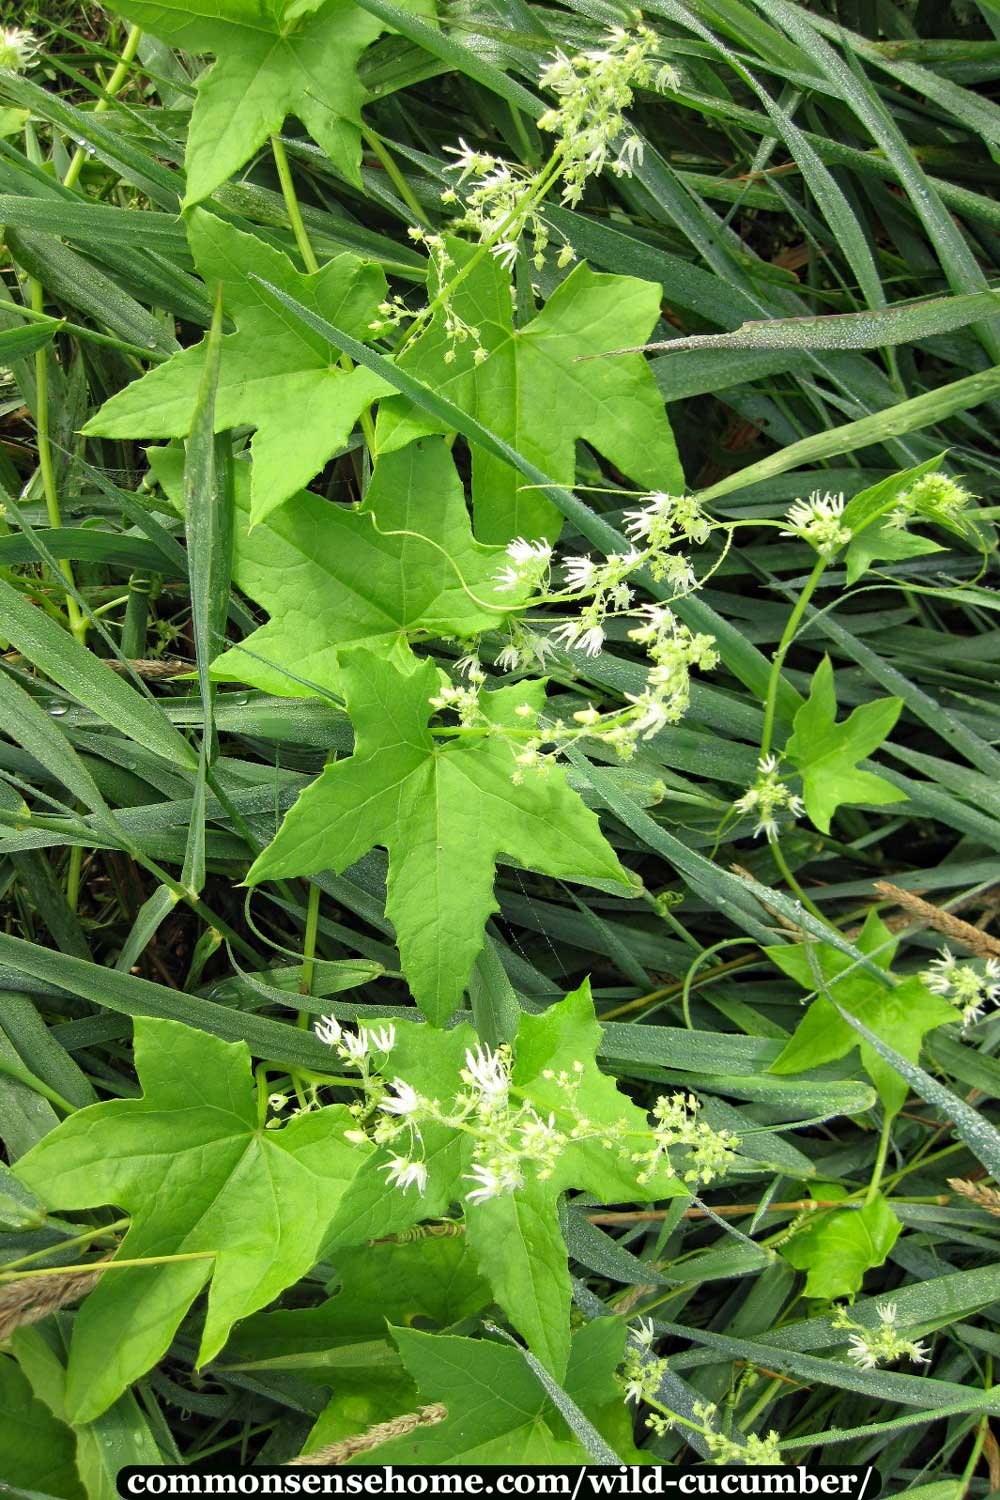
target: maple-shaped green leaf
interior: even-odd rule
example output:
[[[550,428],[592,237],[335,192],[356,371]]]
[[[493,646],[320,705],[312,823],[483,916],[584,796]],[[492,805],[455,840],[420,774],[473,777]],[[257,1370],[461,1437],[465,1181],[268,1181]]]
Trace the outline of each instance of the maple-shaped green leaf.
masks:
[[[235,464],[236,523],[234,577],[240,588],[271,614],[271,621],[212,663],[214,678],[245,683],[278,695],[302,696],[314,689],[340,691],[339,651],[355,642],[389,657],[413,639],[441,635],[468,637],[497,627],[520,598],[517,591],[498,592],[494,584],[503,550],[481,546],[473,536],[462,485],[445,441],[431,437],[379,459],[363,503],[358,509],[336,506],[309,492],[300,492],[258,526],[250,527],[250,465]],[[176,503],[183,490],[183,458],[178,448],[148,451],[153,474]]]
[[[251,508],[253,522],[258,522],[311,481],[335,452],[344,446],[361,414],[389,386],[363,367],[346,370],[339,365],[339,352],[298,320],[289,320],[250,278],[253,273],[288,291],[308,308],[361,338],[387,286],[380,268],[343,253],[309,276],[296,271],[285,255],[201,209],[188,216],[188,235],[196,266],[209,287],[222,285],[224,310],[237,329],[223,338],[215,403],[216,432],[239,426],[254,427]],[[111,398],[85,425],[85,434],[121,438],[184,437],[189,433],[204,364],[207,340],[181,351]]]
[[[585,1464],[588,1456],[517,1349],[493,1340],[452,1337],[399,1328],[392,1331],[404,1364],[418,1388],[422,1404],[440,1403],[448,1410],[445,1420],[390,1440],[359,1456],[357,1462],[401,1465],[436,1464],[455,1466],[490,1464]],[[588,1418],[621,1395],[612,1377],[624,1354],[625,1323],[603,1317],[586,1325],[574,1336],[563,1388]]]
[[[444,1237],[425,1237],[399,1242],[385,1241],[337,1249],[334,1259],[338,1285],[336,1293],[315,1307],[264,1311],[238,1324],[225,1347],[225,1365],[274,1364],[283,1357],[292,1356],[303,1371],[311,1369],[318,1379],[323,1375],[321,1356],[331,1349],[365,1340],[389,1338],[385,1323],[407,1327],[415,1321],[446,1327],[476,1313],[491,1302],[489,1287],[480,1274],[475,1256],[463,1234]],[[397,1043],[405,1031],[422,1030],[424,1044],[433,1047],[439,1038],[425,1028],[414,1028],[408,1023],[397,1023]],[[418,1203],[421,1218],[428,1217],[426,1200],[409,1194],[410,1207]],[[398,1047],[393,1049],[393,1069],[400,1063]],[[346,1195],[340,1209],[347,1209]],[[308,1362],[316,1355],[315,1368]]]
[[[837,1011],[838,1004],[912,1061],[917,1062],[925,1033],[956,1020],[956,1010],[913,977],[894,984],[888,971],[884,980],[854,964],[850,957],[826,943],[775,945],[764,950],[773,963],[805,989],[813,991],[825,986],[830,995],[817,994],[800,1024],[771,1067],[772,1072],[784,1074],[804,1071],[847,1056],[859,1042],[858,1035]],[[886,1110],[894,1115],[903,1105],[908,1086],[868,1043],[860,1043],[862,1064],[875,1085]],[[887,971],[898,943],[874,912],[869,913],[855,946],[880,968]]]
[[[287,1371],[304,1380],[331,1388],[332,1395],[302,1447],[308,1453],[415,1408],[419,1397],[390,1339],[388,1324],[407,1327],[418,1319],[422,1327],[444,1329],[476,1314],[491,1302],[489,1288],[479,1273],[474,1254],[463,1234],[446,1237],[423,1237],[400,1243],[376,1243],[336,1251],[336,1267],[340,1286],[335,1296],[315,1307],[261,1313],[237,1326],[223,1353],[224,1366],[247,1371]]]
[[[830,821],[837,808],[844,803],[883,805],[907,799],[904,793],[871,772],[857,769],[858,762],[877,750],[895,725],[902,707],[902,699],[888,698],[857,706],[845,721],[836,723],[836,702],[832,664],[826,655],[812,677],[808,700],[798,709],[793,722],[793,732],[783,751],[802,776],[805,807],[813,824],[824,833],[830,833]]]
[[[303,123],[340,173],[359,184],[361,109],[367,97],[355,70],[360,56],[387,26],[349,0],[182,0],[109,0],[109,7],[176,48],[189,53],[215,53],[216,61],[199,79],[186,147],[186,206],[201,201],[241,168],[271,136],[280,132],[286,116],[293,115]],[[405,9],[422,8],[401,0]]]
[[[101,1413],[134,1381],[161,1358],[194,1297],[211,1280],[198,1362],[202,1365],[221,1349],[234,1322],[259,1309],[310,1269],[343,1192],[365,1159],[366,1149],[342,1139],[353,1119],[344,1105],[298,1116],[280,1130],[260,1129],[249,1049],[175,1022],[142,1018],[135,1021],[135,1061],[144,1096],[98,1104],[76,1111],[17,1162],[17,1174],[52,1208],[91,1208],[112,1204],[133,1216],[120,1250],[122,1260],[211,1252],[211,1257],[106,1272],[77,1315],[68,1371],[67,1405],[71,1421],[85,1423]]]
[[[485,255],[456,289],[449,303],[449,313],[477,329],[488,358],[477,364],[472,339],[458,345],[451,363],[444,362],[450,345],[442,313],[400,358],[399,364],[482,422],[559,484],[572,485],[575,475],[575,443],[580,438],[588,442],[632,480],[652,490],[683,491],[684,479],[663,402],[647,363],[639,353],[604,359],[590,357],[646,340],[659,315],[660,287],[635,278],[595,273],[580,263],[526,327],[514,328],[509,277],[494,259]],[[484,541],[505,543],[515,536],[556,538],[562,517],[543,493],[526,487],[522,476],[498,458],[473,448],[473,493],[477,532]],[[442,430],[401,397],[381,404],[375,441],[379,452],[400,447],[422,433]],[[478,248],[450,239],[447,246],[455,264],[452,277],[480,252]]]
[[[803,1295],[830,1300],[853,1295],[860,1290],[865,1272],[883,1264],[903,1227],[882,1193],[861,1205],[817,1213],[788,1241],[779,1247],[781,1254],[794,1268],[808,1272]],[[845,1195],[844,1187],[834,1183],[811,1184],[811,1191],[816,1198],[838,1198]]]
[[[428,727],[440,674],[432,661],[416,662],[408,675],[366,649],[356,648],[340,657],[343,690],[355,730],[355,754],[328,767],[291,808],[271,845],[253,862],[247,884],[334,869],[339,874],[378,844],[389,850],[386,912],[395,927],[402,968],[416,1002],[431,1021],[442,1025],[458,1005],[483,938],[486,919],[498,908],[494,893],[495,863],[503,857],[561,879],[630,887],[631,881],[602,834],[596,816],[569,787],[561,767],[514,784],[515,750],[501,735],[435,738]],[[482,703],[490,722],[517,732],[525,726],[515,709],[526,703],[541,712],[545,685],[534,681],[483,695]]]

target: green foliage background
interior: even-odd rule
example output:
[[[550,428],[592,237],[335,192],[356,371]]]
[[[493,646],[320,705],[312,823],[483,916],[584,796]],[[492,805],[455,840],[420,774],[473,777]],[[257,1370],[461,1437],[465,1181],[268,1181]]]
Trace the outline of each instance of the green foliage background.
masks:
[[[270,4],[80,6],[49,2],[29,19],[42,47],[26,72],[0,71],[0,219],[6,244],[0,312],[0,730],[0,1266],[0,1479],[15,1493],[104,1500],[124,1463],[281,1463],[436,1402],[448,1416],[382,1442],[378,1462],[699,1462],[709,1454],[701,1403],[742,1460],[774,1429],[786,1462],[875,1463],[888,1491],[946,1500],[996,1489],[995,1396],[1000,1018],[961,1019],[918,978],[942,940],[984,970],[1000,888],[995,554],[1000,15],[994,2],[650,0],[643,13],[678,87],[640,90],[630,116],[645,149],[634,176],[594,178],[573,209],[549,195],[543,217],[587,267],[517,265],[513,283],[487,258],[463,291],[492,358],[446,371],[433,338],[389,368],[367,327],[386,290],[420,308],[428,263],[409,226],[445,227],[448,149],[460,139],[536,170],[548,155],[539,69],[636,18],[603,1],[466,0],[437,7],[345,0],[302,6],[298,25]],[[722,664],[692,681],[691,709],[624,764],[587,741],[544,786],[514,787],[506,750],[447,756],[445,859],[427,853],[426,802],[355,816],[366,756],[426,770],[425,725],[390,738],[378,702],[400,703],[409,643],[451,669],[471,635],[495,658],[496,550],[520,530],[558,531],[569,552],[613,550],[634,491],[686,486],[735,537],[701,549],[705,588],[676,606],[686,625],[715,636]],[[396,1021],[398,1074],[430,1094],[454,1092],[465,1045],[516,1041],[518,1087],[548,1110],[543,1066],[584,1062],[590,1113],[600,1121],[692,1089],[710,1125],[742,1141],[728,1174],[690,1198],[677,1182],[629,1183],[582,1144],[554,1180],[460,1217],[461,1146],[441,1133],[428,1199],[391,1195],[374,1157],[343,1140],[350,1090],[323,1082],[316,1110],[266,1132],[258,1110],[332,1069],[308,1022],[331,1011],[344,1023]],[[811,587],[817,554],[776,525],[798,496],[839,490],[862,519],[938,464],[980,497],[974,527],[863,531]],[[646,661],[621,629],[596,657],[561,649],[549,664],[548,707],[563,717],[643,691]],[[766,744],[786,750],[809,813],[771,845],[732,813]],[[636,1316],[652,1317],[672,1430],[653,1432],[613,1379]],[[887,1303],[930,1360],[872,1369],[851,1360],[833,1305],[847,1298],[856,1328],[874,1330]],[[58,1272],[111,1255],[188,1259],[106,1272],[95,1290]],[[510,809],[491,822],[479,809],[501,784]],[[649,356],[573,360],[653,341]],[[412,699],[434,685],[429,664],[407,680]]]

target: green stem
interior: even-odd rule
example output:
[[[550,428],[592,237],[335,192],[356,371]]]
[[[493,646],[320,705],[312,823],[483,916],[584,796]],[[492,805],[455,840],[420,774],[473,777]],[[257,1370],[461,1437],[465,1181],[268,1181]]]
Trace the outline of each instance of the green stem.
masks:
[[[102,1228],[95,1228],[69,1239],[36,1251],[5,1264],[4,1273],[9,1273],[38,1259],[48,1257],[57,1251],[61,1252],[82,1245],[90,1243],[96,1239],[108,1237],[123,1228],[127,1229],[131,1222],[128,1217],[124,1217]]]
[[[319,264],[309,238],[302,216],[284,144],[278,135],[270,137],[270,144],[292,230],[301,256],[307,271],[311,274],[319,271]]]
[[[0,1074],[4,1074],[21,1083],[67,1114],[73,1114],[77,1107],[68,1101],[60,1094],[23,1066],[0,1055]]]
[[[315,969],[315,957],[318,929],[320,889],[315,881],[309,886],[303,954],[299,991],[303,996],[311,993]],[[300,1108],[305,1109],[308,1102],[301,1077],[297,1070],[292,1069],[289,1074]],[[310,1021],[310,1012],[301,1009],[297,1016],[297,1026],[301,1029],[307,1029]]]
[[[769,753],[773,732],[778,690],[784,660],[793,641],[807,606],[830,560],[826,557],[819,555],[803,590],[790,615],[772,662],[765,705],[765,714],[761,745],[761,757]]]
[[[426,226],[428,221],[411,188],[379,135],[368,127],[362,125],[361,130],[362,138],[377,157],[400,198],[414,217],[417,224]]]
[[[303,955],[299,993],[303,995],[311,994],[314,974],[316,945],[318,929],[319,905],[321,892],[319,886],[314,881],[309,887]],[[300,1011],[298,1021],[300,1028],[308,1025],[309,1013]]]
[[[39,465],[49,527],[56,529],[61,528],[61,514],[50,440],[50,424],[47,347],[35,353],[36,395],[36,431]],[[70,850],[67,868],[66,897],[71,911],[76,912],[78,905],[84,848],[74,845]],[[72,593],[66,592],[65,609],[71,634],[80,645],[85,645],[89,622],[81,612]],[[31,311],[44,314],[44,290],[37,278],[29,277]],[[68,558],[59,562],[59,570],[71,590],[76,588],[72,566]]]
[[[865,1204],[871,1204],[877,1196],[885,1166],[891,1137],[892,1117],[887,1114],[883,1121],[877,1154],[870,1182],[866,1191]]]
[[[469,260],[447,284],[443,286],[419,316],[415,319],[395,352],[395,359],[419,335],[438,309],[451,298],[458,287],[473,271],[483,259],[517,221],[523,219],[534,203],[543,198],[558,177],[562,166],[562,148],[558,148],[553,155],[534,187],[521,204],[508,215],[488,238],[480,244]]]
[[[191,1252],[141,1258],[116,1260],[64,1267],[46,1267],[24,1272],[0,1273],[0,1282],[47,1276],[55,1277],[85,1275],[99,1269],[103,1271],[124,1268],[140,1268],[152,1265],[175,1263],[216,1258],[218,1252],[214,1251]]]
[[[49,526],[55,529],[61,528],[61,514],[51,448],[47,350],[43,348],[35,353],[36,395],[36,432],[40,470]],[[66,611],[73,637],[83,645],[88,625],[72,596],[66,595]],[[29,277],[31,308],[37,312],[44,312],[44,291],[40,281]],[[76,589],[71,563],[66,558],[59,563],[60,570],[70,587]]]
[[[772,1379],[766,1389],[738,1424],[740,1430],[745,1433],[749,1430],[784,1386],[784,1381]]]
[[[136,54],[142,34],[141,27],[133,26],[129,31],[119,61],[95,107],[95,113],[103,112],[110,108],[112,101],[124,84]],[[83,147],[78,147],[74,154],[62,185],[71,188],[75,186],[86,159],[86,153]]]
[[[4,299],[4,311],[16,311],[20,316],[37,323],[42,322],[53,325],[56,331],[62,331],[80,340],[88,341],[131,355],[148,362],[163,362],[172,357],[167,353],[105,334],[63,318],[57,318],[28,306],[9,303]]]
[[[303,220],[285,147],[278,135],[270,137],[270,143],[288,216],[299,251],[308,274],[316,273],[320,268]],[[370,452],[374,452],[374,428],[370,412],[366,410],[361,414],[360,423]],[[347,354],[341,356],[340,365],[349,372],[355,367]]]
[[[776,838],[769,841],[770,850],[781,874],[787,885],[797,899],[807,911],[827,926],[833,925],[819,908],[814,904],[801,887],[787,863],[779,842]]]
[[[257,1124],[258,1130],[263,1130],[266,1122],[268,1103],[268,1090],[267,1065],[261,1062],[254,1070],[254,1077],[256,1088],[257,1110]]]

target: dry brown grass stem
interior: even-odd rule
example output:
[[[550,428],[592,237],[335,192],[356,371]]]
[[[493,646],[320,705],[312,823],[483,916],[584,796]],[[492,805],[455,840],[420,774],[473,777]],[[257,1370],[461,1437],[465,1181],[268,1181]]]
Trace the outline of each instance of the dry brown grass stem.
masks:
[[[928,926],[953,941],[963,946],[977,958],[1000,958],[1000,941],[983,932],[979,928],[956,917],[951,913],[926,901],[921,898],[886,881],[877,881],[874,885],[875,890],[900,906],[923,925]]]
[[[83,1273],[57,1277],[39,1276],[0,1283],[0,1341],[9,1338],[16,1328],[37,1322],[69,1303],[80,1299],[92,1290],[100,1278],[101,1270],[89,1269]]]
[[[354,1457],[370,1450],[391,1439],[405,1436],[419,1428],[435,1425],[447,1417],[447,1409],[438,1403],[420,1407],[417,1412],[403,1414],[388,1421],[376,1424],[361,1434],[353,1435],[292,1460],[286,1466],[331,1466],[342,1465]]]

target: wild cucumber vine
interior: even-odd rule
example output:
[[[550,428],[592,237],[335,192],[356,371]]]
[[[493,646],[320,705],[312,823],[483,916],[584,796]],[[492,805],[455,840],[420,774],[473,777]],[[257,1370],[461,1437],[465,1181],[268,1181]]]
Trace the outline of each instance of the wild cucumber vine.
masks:
[[[485,1037],[470,1026],[464,1000],[484,972],[497,861],[620,895],[641,895],[641,884],[611,846],[576,770],[590,758],[622,773],[690,710],[693,675],[732,665],[699,593],[723,565],[740,522],[719,520],[686,485],[661,396],[640,352],[660,317],[660,287],[634,277],[593,273],[549,212],[551,194],[571,209],[602,170],[629,177],[643,165],[643,142],[626,117],[637,89],[674,89],[681,81],[643,20],[610,29],[601,47],[551,56],[536,80],[556,101],[536,122],[555,145],[541,166],[522,165],[458,141],[441,201],[451,223],[431,229],[398,168],[360,119],[365,97],[354,64],[384,24],[346,0],[268,5],[253,32],[230,14],[115,0],[120,13],[177,45],[218,57],[200,80],[187,145],[186,233],[194,265],[229,320],[110,397],[83,430],[89,436],[173,442],[147,450],[152,482],[192,531],[196,460],[217,433],[238,458],[219,495],[234,514],[233,579],[270,619],[237,643],[217,629],[211,677],[332,706],[354,739],[297,798],[246,873],[248,887],[352,868],[377,848],[388,852],[384,907],[420,1022],[398,1015],[368,1025],[331,1012],[313,1026],[330,1064],[251,1067],[249,1048],[165,1019],[135,1019],[135,1063],[142,1094],[76,1109],[17,1162],[17,1180],[55,1209],[125,1208],[129,1231],[77,1316],[63,1394],[71,1422],[93,1423],[165,1354],[198,1294],[208,1288],[199,1362],[212,1360],[267,1323],[266,1307],[318,1263],[390,1244],[395,1253],[441,1232],[463,1243],[440,1253],[455,1284],[434,1314],[445,1328],[496,1306],[589,1421],[619,1389],[658,1438],[679,1423],[719,1462],[780,1463],[780,1435],[720,1432],[713,1402],[672,1410],[656,1324],[573,1327],[567,1239],[579,1231],[563,1196],[578,1191],[595,1203],[679,1201],[756,1163],[754,1136],[679,1086],[640,1107],[597,1066],[602,1040],[588,986]],[[924,529],[976,538],[975,499],[934,458],[853,495],[815,492],[791,505],[777,531],[813,559],[770,663],[754,780],[721,813],[719,833],[759,837],[815,927],[763,952],[811,1001],[769,1068],[777,1077],[836,1063],[857,1047],[871,1082],[851,1108],[882,1104],[880,1143],[871,1179],[815,1232],[806,1209],[765,1250],[807,1274],[806,1294],[830,1303],[844,1358],[863,1369],[929,1357],[885,1302],[866,1326],[841,1305],[890,1251],[900,1227],[884,1195],[889,1127],[905,1103],[907,1084],[870,1037],[916,1064],[926,1035],[957,1020],[969,1028],[1000,995],[998,962],[962,963],[947,949],[918,976],[893,974],[894,934],[872,913],[851,951],[795,880],[781,841],[804,816],[825,836],[840,808],[889,806],[907,793],[867,763],[896,725],[901,699],[862,701],[840,720],[831,659],[817,666],[783,743],[776,735],[784,666],[829,567],[840,564],[850,586],[876,566],[943,550]],[[309,236],[280,129],[294,113],[347,180],[357,182],[364,138],[415,215],[409,239],[426,252],[426,295],[391,288],[381,267],[348,253],[321,263]],[[588,1455],[504,1344],[394,1326],[396,1417],[420,1397],[446,1396],[447,1412],[407,1450],[462,1461],[464,1398],[454,1368],[519,1391],[530,1461],[580,1461]],[[213,193],[268,143],[303,271],[265,235],[239,227]],[[563,517],[549,492],[576,486],[583,442],[611,464],[621,483],[579,486],[621,523],[603,552],[562,545]],[[391,380],[399,372],[515,450],[546,480],[530,484],[494,450],[470,441]],[[303,1032],[312,1009],[320,886],[310,888],[300,995]],[[334,505],[315,488],[331,460],[355,460],[356,501]],[[595,671],[625,639],[639,650],[627,687],[608,688]],[[0,33],[0,67],[23,72],[36,51],[28,32]],[[380,347],[380,374],[347,358],[328,331]],[[348,1418],[333,1400],[309,1440],[336,1443]],[[602,1419],[627,1457],[636,1457],[618,1405]],[[48,455],[43,352],[37,409],[40,454]],[[587,683],[587,706],[565,709],[555,688]],[[481,1447],[516,1439],[493,1412]],[[65,610],[79,642],[87,631],[71,597]]]

